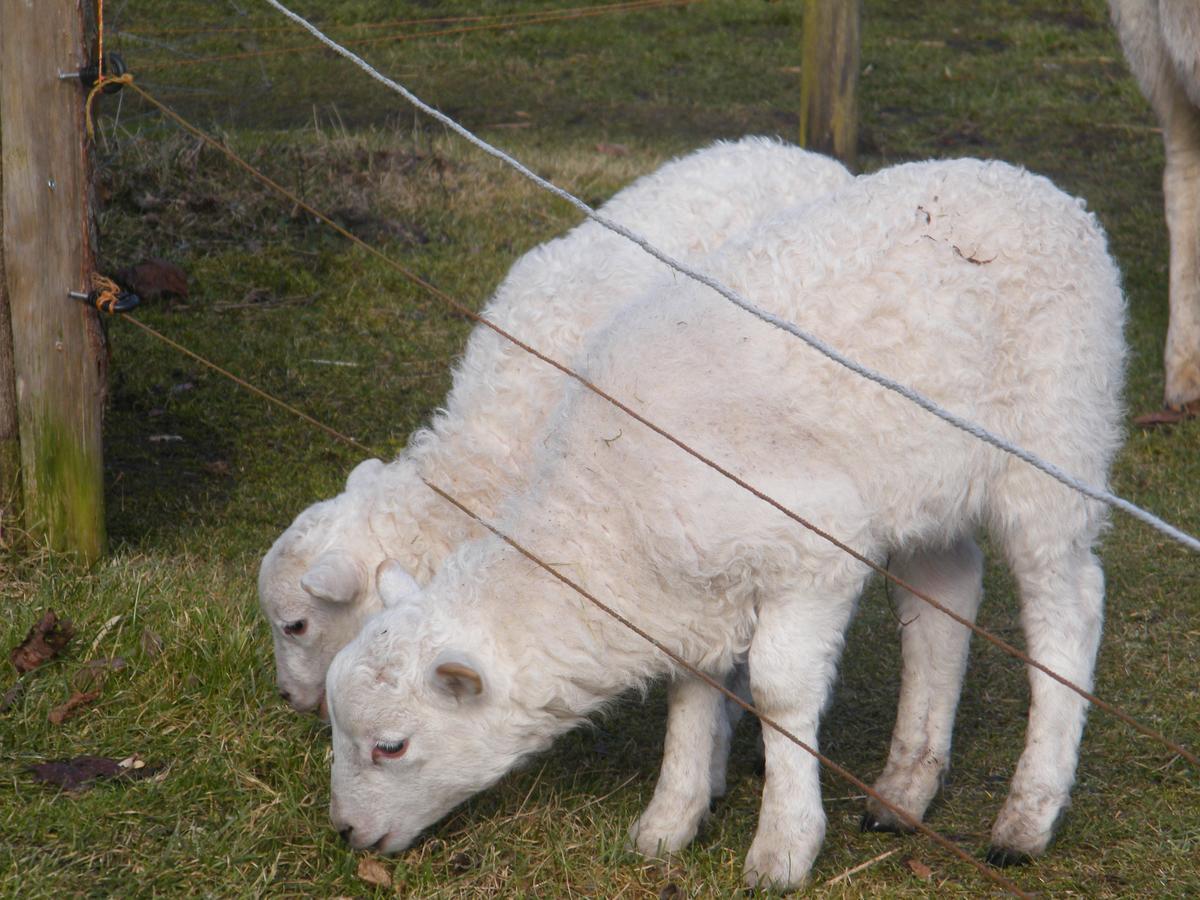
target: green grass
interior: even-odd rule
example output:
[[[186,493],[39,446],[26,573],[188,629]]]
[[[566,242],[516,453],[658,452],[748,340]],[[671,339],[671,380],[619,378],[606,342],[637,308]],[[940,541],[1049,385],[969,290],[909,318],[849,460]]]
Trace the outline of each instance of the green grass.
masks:
[[[275,696],[269,638],[254,604],[256,562],[299,509],[336,491],[357,455],[121,322],[111,322],[111,393],[106,428],[106,498],[111,557],[89,572],[43,550],[8,551],[0,570],[0,648],[16,644],[44,607],[71,617],[80,634],[67,657],[28,677],[25,695],[0,718],[0,895],[363,896],[373,891],[328,825],[328,733],[314,721],[289,714]],[[139,318],[374,448],[393,453],[442,398],[469,326],[370,257],[290,208],[127,94],[101,101],[102,258],[110,270],[156,255],[184,265],[193,283],[187,302],[147,304]],[[470,305],[479,306],[520,253],[575,223],[576,215],[410,112],[394,97],[323,52],[180,67],[185,58],[305,44],[299,34],[153,34],[189,24],[279,24],[265,7],[241,2],[109,0],[110,27],[138,82],[395,258]],[[985,155],[1023,164],[1087,199],[1109,230],[1130,298],[1130,410],[1159,405],[1167,255],[1159,189],[1162,155],[1153,120],[1125,70],[1102,4],[984,0],[970,4],[866,3],[861,88],[863,169],[929,156]],[[363,47],[372,62],[595,203],[671,155],[727,135],[797,132],[800,25],[796,3],[713,0],[692,7]],[[386,863],[396,892],[413,896],[668,896],[727,896],[737,891],[760,791],[753,727],[741,726],[729,792],[695,843],[670,865],[646,863],[622,851],[623,832],[652,792],[662,734],[661,691],[642,703],[631,699],[456,812],[418,846]],[[1013,876],[1024,888],[1058,896],[1185,896],[1200,893],[1200,778],[1158,746],[1098,712],[1086,731],[1074,803],[1048,856]],[[1118,518],[1104,545],[1110,609],[1096,690],[1193,749],[1200,744],[1200,583],[1194,558],[1131,520]],[[928,823],[981,853],[1022,743],[1027,692],[1021,668],[977,641],[959,716],[954,772]],[[988,889],[978,875],[919,839],[859,834],[857,793],[829,775],[824,784],[830,831],[812,877],[816,885],[895,847],[900,851],[822,893],[837,896],[976,895]],[[898,689],[895,622],[878,585],[864,598],[823,735],[823,750],[870,778],[882,767]],[[1113,478],[1118,491],[1194,533],[1200,530],[1198,423],[1131,435]],[[124,757],[134,752],[163,769],[158,778],[67,795],[31,782],[27,764],[85,753]],[[309,0],[300,8],[329,25],[464,12],[460,3]],[[59,727],[46,720],[86,661],[116,655],[129,664],[106,679],[100,701]],[[1019,642],[1013,587],[1002,567],[989,568],[983,624]],[[904,862],[913,857],[934,869],[932,881],[919,880]],[[277,301],[244,307],[255,288]],[[511,2],[487,9],[538,9],[543,3]],[[617,158],[596,149],[603,142],[628,148]],[[93,648],[103,624],[121,617]]]

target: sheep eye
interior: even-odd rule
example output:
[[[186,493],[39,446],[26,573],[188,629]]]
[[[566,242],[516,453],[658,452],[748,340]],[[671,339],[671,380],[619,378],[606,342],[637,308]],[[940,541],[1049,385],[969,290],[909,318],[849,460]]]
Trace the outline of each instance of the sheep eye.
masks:
[[[377,762],[381,759],[396,759],[402,757],[407,750],[408,740],[399,740],[397,741],[381,741],[376,743],[372,751],[372,758],[373,762]]]
[[[287,635],[297,636],[303,634],[306,629],[306,620],[297,620],[292,622],[288,623],[283,626],[283,630]]]

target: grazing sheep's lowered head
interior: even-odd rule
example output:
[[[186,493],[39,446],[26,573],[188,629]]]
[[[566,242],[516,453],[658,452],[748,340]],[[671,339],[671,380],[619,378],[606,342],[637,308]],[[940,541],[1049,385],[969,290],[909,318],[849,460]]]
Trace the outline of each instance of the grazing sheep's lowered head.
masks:
[[[336,656],[327,675],[330,720],[333,727],[331,823],[355,849],[371,849],[387,854],[404,850],[424,830],[473,795],[495,783],[527,753],[542,749],[550,742],[514,705],[501,666],[494,665],[485,635],[475,633],[470,616],[457,615],[453,636],[445,632],[438,604],[428,593],[411,594],[397,604],[396,598],[408,592],[403,580],[388,573],[387,564],[381,567],[381,588],[391,608],[367,622],[357,637]]]
[[[349,475],[344,493],[306,508],[276,541],[261,563],[258,581],[260,607],[271,628],[276,661],[277,685],[281,696],[297,711],[324,713],[325,674],[334,655],[353,638],[365,620],[383,606],[377,588],[376,569],[385,557],[369,523],[373,498],[385,466],[382,462],[373,458],[358,465]],[[399,593],[416,589],[416,584],[394,565],[390,576]]]

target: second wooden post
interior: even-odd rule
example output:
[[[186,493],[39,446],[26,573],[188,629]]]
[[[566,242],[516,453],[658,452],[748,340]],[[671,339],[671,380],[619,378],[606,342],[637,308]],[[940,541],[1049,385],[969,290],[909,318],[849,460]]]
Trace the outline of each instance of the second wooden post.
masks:
[[[856,167],[858,131],[857,90],[860,55],[860,0],[805,0],[801,91],[800,144],[806,148],[836,157],[852,169]]]

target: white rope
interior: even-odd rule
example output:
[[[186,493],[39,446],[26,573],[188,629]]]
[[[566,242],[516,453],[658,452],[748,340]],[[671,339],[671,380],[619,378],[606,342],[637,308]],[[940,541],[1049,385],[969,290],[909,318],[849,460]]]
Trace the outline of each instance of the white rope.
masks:
[[[541,177],[503,151],[488,143],[452,119],[424,102],[404,87],[381,73],[360,57],[331,39],[305,19],[289,10],[276,0],[265,1],[329,48],[481,150],[503,162],[540,187],[565,201],[602,226],[634,243],[647,253],[674,270],[710,288],[738,307],[759,319],[799,339],[826,357],[861,376],[905,398],[951,425],[1025,462],[1079,493],[1131,515],[1192,550],[1200,553],[1200,541],[1142,508],[1106,490],[1082,482],[1051,463],[942,407],[919,392],[854,361],[820,339],[786,320],[754,305],[737,293],[704,273],[694,270],[650,244],[646,239],[598,213],[585,202]]]

